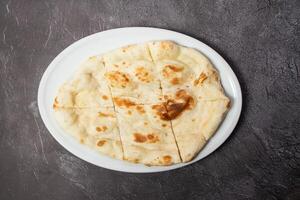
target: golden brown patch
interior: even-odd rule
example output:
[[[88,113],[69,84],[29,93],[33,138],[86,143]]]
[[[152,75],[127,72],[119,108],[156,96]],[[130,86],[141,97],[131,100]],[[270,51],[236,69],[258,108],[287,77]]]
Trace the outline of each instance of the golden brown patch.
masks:
[[[105,140],[101,140],[97,142],[97,146],[101,147],[102,146],[107,142]]]
[[[101,97],[105,100],[108,100],[108,97],[105,95],[104,95]]]
[[[168,77],[169,77],[173,74],[177,72],[180,72],[184,70],[184,69],[183,67],[179,67],[174,65],[168,65],[164,66],[164,67],[162,71],[163,72],[163,76],[167,78]]]
[[[145,142],[150,143],[154,143],[158,141],[159,141],[159,137],[156,135],[152,133],[151,134],[147,134],[146,136],[142,134],[138,133],[134,133],[133,136],[134,134],[134,141],[140,143],[145,143]]]
[[[135,70],[135,75],[140,81],[149,83],[150,82],[154,79],[153,78],[149,73],[144,67],[137,67]]]
[[[142,114],[146,113],[145,112],[144,108],[143,107],[138,105],[139,106],[136,106],[137,111]]]
[[[144,125],[148,125],[148,123],[146,122],[144,122]]]
[[[194,82],[195,87],[197,85],[203,84],[202,83],[208,78],[205,73],[202,72],[198,78],[198,80],[197,78]]]
[[[57,97],[55,97],[53,107],[53,109],[55,109],[59,107],[59,103],[58,102]]]
[[[105,126],[101,126],[103,127],[96,127],[96,131],[98,132],[102,132],[107,130],[107,127]]]
[[[137,105],[133,102],[127,99],[125,99],[116,97],[114,98],[113,99],[116,105],[120,107],[123,106],[124,106],[128,108],[132,106],[133,106]]]
[[[79,142],[82,144],[84,143],[84,139],[82,137]]]
[[[170,82],[172,83],[170,84],[176,85],[180,83],[180,79],[178,78],[173,78]]]
[[[162,127],[166,127],[168,125],[166,124],[162,124]]]
[[[114,114],[107,113],[99,112],[98,111],[98,116],[101,117],[115,117]]]
[[[123,73],[118,71],[110,71],[112,72],[107,72],[105,75],[108,79],[110,81],[110,85],[113,87],[120,87],[124,88],[129,85],[130,80],[129,76],[130,77],[127,73]]]
[[[132,114],[132,113],[129,109],[127,113],[130,115]]]
[[[184,70],[184,68],[183,67],[179,67],[174,65],[166,65],[165,67],[170,69],[171,70],[175,72],[180,72]]]
[[[147,141],[147,137],[139,133],[135,133],[133,134],[134,136],[134,141],[139,143],[143,143]]]
[[[119,66],[120,65],[114,64],[114,67],[118,68]]]
[[[229,100],[227,104],[226,103],[226,108],[230,108],[231,106],[231,102]]]
[[[192,119],[193,122],[195,122],[195,119]]]
[[[163,155],[163,160],[164,164],[171,164],[172,160],[172,157],[168,155],[164,156]]]

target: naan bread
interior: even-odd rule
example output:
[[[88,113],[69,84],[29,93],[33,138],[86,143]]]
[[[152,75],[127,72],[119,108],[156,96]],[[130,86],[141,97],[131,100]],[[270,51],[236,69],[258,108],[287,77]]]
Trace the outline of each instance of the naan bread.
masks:
[[[122,145],[121,144],[117,122],[115,113],[113,108],[106,107],[108,108],[99,108],[95,109],[87,108],[55,108],[55,115],[58,122],[64,130],[72,135],[81,143],[86,145],[105,155],[107,155],[119,159],[123,159]]]
[[[204,146],[218,128],[230,106],[230,100],[224,93],[218,73],[207,58],[196,50],[178,45],[170,41],[154,41],[143,44],[131,45],[117,49],[102,55],[92,57],[83,63],[73,78],[64,84],[60,89],[53,105],[57,120],[62,127],[82,143],[106,155],[136,163],[142,163],[148,165],[169,165],[192,160]]]
[[[112,107],[113,105],[109,88],[104,77],[105,69],[100,56],[94,56],[83,62],[73,78],[62,85],[59,90],[56,99],[55,97],[54,107],[75,108],[91,108],[104,106],[108,106]]]
[[[169,165],[181,162],[180,158],[172,130],[171,125],[169,121],[163,121],[157,113],[156,108],[162,105],[134,105],[134,103],[129,104],[126,99],[126,103],[120,103],[116,104],[116,109],[120,132],[120,135],[122,140],[124,152],[124,159],[136,163],[143,163],[147,165]],[[123,102],[120,98],[117,102]]]

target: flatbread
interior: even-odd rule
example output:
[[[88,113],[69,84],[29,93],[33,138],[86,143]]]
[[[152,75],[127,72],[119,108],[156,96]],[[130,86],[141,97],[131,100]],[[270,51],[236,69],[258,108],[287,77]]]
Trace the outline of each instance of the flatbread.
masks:
[[[119,159],[123,159],[122,145],[121,144],[117,122],[115,114],[113,107],[99,108],[95,109],[87,108],[55,108],[55,115],[57,120],[63,129],[74,137],[82,144],[84,144],[97,151],[103,154]]]
[[[82,143],[106,155],[136,163],[142,163],[146,165],[169,165],[192,160],[214,134],[230,107],[230,100],[225,94],[217,71],[206,57],[195,49],[184,47],[170,41],[154,41],[141,44],[131,45],[114,50],[99,56],[95,56],[82,63],[75,76],[64,84],[60,89],[53,105],[57,120],[62,127]]]
[[[162,105],[140,105],[128,104],[128,102],[125,104],[117,104],[116,107],[117,116],[120,130],[120,135],[122,140],[124,152],[124,159],[136,163],[142,163],[148,165],[170,165],[176,163],[181,162],[177,147],[171,127],[170,121],[163,121],[157,113],[155,107]]]
[[[113,105],[109,88],[104,78],[105,70],[104,66],[102,62],[102,58],[98,56],[93,56],[88,59],[81,64],[78,71],[76,72],[74,77],[66,82],[60,87],[53,106],[55,107],[72,108],[92,108],[106,106],[112,107]]]
[[[137,103],[142,104],[149,104],[156,103],[162,100],[162,92],[160,88],[160,82],[153,63],[151,58],[149,52],[148,48],[146,44],[142,44],[138,45],[132,45],[119,49],[110,52],[104,55],[103,58],[105,65],[107,71],[105,75],[106,79],[110,86],[113,97],[128,98]]]

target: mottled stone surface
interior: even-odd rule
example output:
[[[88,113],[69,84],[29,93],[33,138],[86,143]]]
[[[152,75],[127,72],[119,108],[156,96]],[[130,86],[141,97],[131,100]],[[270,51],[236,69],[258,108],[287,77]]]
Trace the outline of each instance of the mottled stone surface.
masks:
[[[14,199],[21,200],[42,199],[50,200],[67,199],[107,199],[212,199],[217,200],[230,199],[280,199],[293,200],[300,199],[300,75],[300,0],[263,0],[259,1],[245,0],[235,1],[231,0],[181,1],[162,0],[152,1],[115,1],[56,0],[52,1],[30,0],[0,0],[0,170],[0,200]],[[40,118],[37,106],[37,91],[39,82],[43,73],[53,58],[66,47],[75,41],[90,34],[109,29],[128,26],[150,26],[170,29],[188,34],[208,44],[218,51],[230,64],[237,75],[242,86],[244,102],[241,118],[231,137],[213,154],[197,163],[174,171],[152,174],[129,174],[111,171],[94,166],[70,154],[52,138]]]

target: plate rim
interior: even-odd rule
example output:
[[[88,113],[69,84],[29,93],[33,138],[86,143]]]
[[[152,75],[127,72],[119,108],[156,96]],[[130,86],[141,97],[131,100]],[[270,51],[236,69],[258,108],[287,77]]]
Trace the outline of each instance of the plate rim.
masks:
[[[167,171],[176,169],[181,168],[194,163],[203,159],[218,149],[228,138],[234,130],[239,120],[241,114],[242,108],[242,94],[241,87],[237,78],[234,72],[230,66],[222,56],[215,50],[203,42],[197,39],[185,34],[175,31],[166,29],[151,27],[137,27],[126,27],[111,29],[91,34],[76,41],[72,43],[65,48],[59,53],[55,57],[49,64],[43,74],[39,84],[38,90],[37,101],[39,112],[43,122],[46,127],[48,131],[57,142],[65,149],[73,155],[83,160],[96,166],[115,171],[130,173],[150,173]],[[231,121],[230,127],[225,131],[229,133],[224,136],[222,142],[211,150],[210,152],[200,158],[195,157],[192,161],[185,163],[181,163],[169,166],[151,167],[144,166],[146,170],[136,170],[138,171],[131,170],[111,168],[99,165],[99,164],[83,156],[79,155],[62,141],[57,137],[55,133],[52,133],[52,128],[47,118],[46,109],[46,105],[43,105],[43,96],[45,89],[47,80],[49,76],[59,62],[59,61],[63,59],[65,55],[78,47],[83,43],[95,37],[100,36],[112,32],[116,32],[130,29],[134,30],[138,29],[142,30],[142,29],[146,30],[159,31],[167,32],[171,34],[175,34],[189,39],[198,43],[202,45],[207,49],[218,56],[218,58],[225,64],[229,74],[233,80],[233,84],[235,87],[237,108],[235,117]],[[205,55],[208,59],[212,60],[209,56]],[[223,123],[227,117],[226,115],[222,123]],[[153,169],[158,168],[160,169]]]

